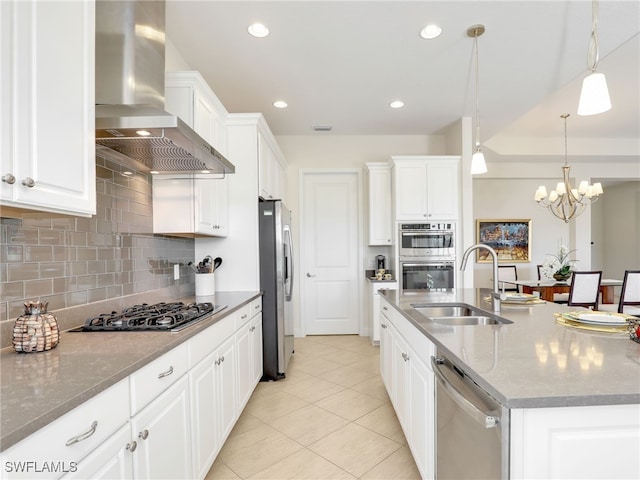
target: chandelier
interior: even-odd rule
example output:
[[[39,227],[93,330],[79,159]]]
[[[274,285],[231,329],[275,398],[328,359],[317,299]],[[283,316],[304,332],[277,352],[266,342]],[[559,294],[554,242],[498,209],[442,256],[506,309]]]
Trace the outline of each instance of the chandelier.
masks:
[[[601,183],[596,183],[592,185],[586,180],[581,181],[577,188],[573,188],[570,183],[570,167],[567,160],[567,118],[571,115],[563,113],[564,125],[565,163],[562,168],[563,174],[563,180],[557,183],[556,188],[547,195],[547,191],[545,186],[539,186],[536,191],[534,197],[535,201],[541,206],[547,208],[553,215],[567,223],[573,218],[579,215],[583,211],[585,206],[593,203],[598,200],[603,191]]]

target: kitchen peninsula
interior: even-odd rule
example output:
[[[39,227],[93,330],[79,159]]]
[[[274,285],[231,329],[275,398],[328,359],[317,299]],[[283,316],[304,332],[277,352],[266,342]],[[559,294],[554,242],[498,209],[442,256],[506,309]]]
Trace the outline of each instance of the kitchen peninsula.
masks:
[[[486,299],[490,292],[483,289],[460,289],[450,292],[401,294],[397,291],[381,291],[381,353],[382,375],[417,464],[424,478],[434,476],[436,433],[434,428],[436,411],[434,389],[437,389],[430,357],[435,355],[447,358],[508,412],[501,422],[508,423],[502,478],[640,478],[638,455],[640,449],[640,345],[630,340],[628,334],[593,332],[564,327],[555,322],[554,313],[571,311],[575,308],[549,303],[530,305],[503,304],[499,316],[512,322],[507,324],[458,326],[440,324],[428,319],[415,309],[415,305],[451,303],[466,304],[491,314],[492,306]],[[414,400],[422,396],[422,407]]]

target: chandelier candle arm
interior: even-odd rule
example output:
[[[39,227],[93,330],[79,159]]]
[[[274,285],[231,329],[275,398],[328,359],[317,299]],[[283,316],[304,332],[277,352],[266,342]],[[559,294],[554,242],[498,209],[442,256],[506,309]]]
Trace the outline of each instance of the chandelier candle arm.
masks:
[[[598,200],[603,193],[603,189],[600,181],[590,185],[588,181],[584,180],[579,183],[578,188],[573,188],[570,181],[570,169],[567,158],[567,133],[566,120],[569,114],[560,115],[564,120],[565,159],[565,163],[562,167],[563,175],[562,181],[557,183],[555,189],[548,194],[546,187],[542,185],[537,188],[534,194],[534,199],[539,205],[548,209],[553,215],[567,223],[573,218],[579,215],[584,210],[585,206]]]

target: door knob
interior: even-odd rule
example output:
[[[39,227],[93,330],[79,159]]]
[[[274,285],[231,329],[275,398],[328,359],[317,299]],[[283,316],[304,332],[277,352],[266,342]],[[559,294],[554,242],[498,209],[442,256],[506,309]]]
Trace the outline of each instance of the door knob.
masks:
[[[317,276],[315,275],[313,275],[309,273],[306,273],[306,275],[308,278],[315,277]]]

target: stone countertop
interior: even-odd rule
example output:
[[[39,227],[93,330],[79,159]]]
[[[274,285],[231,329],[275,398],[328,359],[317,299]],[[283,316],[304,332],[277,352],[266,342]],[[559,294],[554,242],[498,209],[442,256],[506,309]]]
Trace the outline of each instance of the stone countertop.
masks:
[[[559,407],[570,406],[629,404],[640,404],[640,344],[631,341],[628,334],[594,332],[566,327],[556,324],[553,313],[582,309],[553,303],[548,303],[525,306],[503,303],[499,316],[512,320],[512,324],[477,326],[442,326],[427,320],[410,305],[414,303],[437,303],[456,302],[465,303],[492,313],[492,304],[484,300],[491,292],[487,289],[459,289],[451,292],[415,293],[411,292],[403,294],[396,290],[380,291],[383,296],[401,313],[435,343],[438,350],[465,371],[475,381],[505,406],[511,408]]]
[[[12,346],[0,350],[0,452],[4,450],[68,412],[215,323],[261,295],[261,292],[216,292],[215,303],[228,306],[224,310],[178,332],[62,332],[60,342],[56,348],[45,352],[31,353],[16,353]],[[186,303],[195,301],[193,297],[177,299]]]

